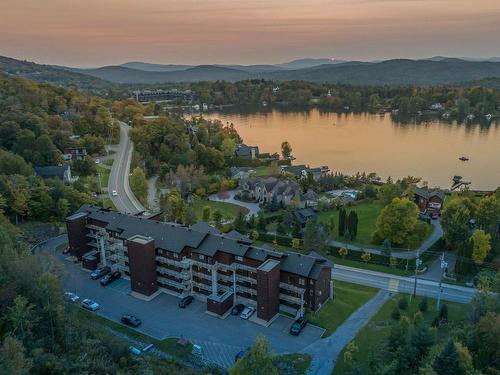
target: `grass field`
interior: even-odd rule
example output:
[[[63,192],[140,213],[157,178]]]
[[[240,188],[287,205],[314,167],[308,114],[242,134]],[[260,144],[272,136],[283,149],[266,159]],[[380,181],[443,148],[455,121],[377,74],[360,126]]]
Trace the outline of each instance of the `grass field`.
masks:
[[[260,166],[252,169],[256,170],[255,171],[255,177],[266,177],[271,175],[272,168],[269,166]]]
[[[378,200],[374,201],[362,201],[357,204],[350,207],[346,207],[347,215],[351,211],[356,211],[358,215],[358,234],[356,239],[352,243],[362,246],[366,246],[372,248],[383,248],[382,244],[373,244],[372,239],[373,233],[375,232],[377,219],[383,207]],[[432,225],[419,221],[417,225],[424,227],[420,234],[417,230],[414,237],[410,238],[409,248],[418,248],[422,241],[430,235],[432,231]],[[318,220],[323,223],[330,223],[331,218],[333,217],[335,227],[334,240],[342,241],[345,240],[338,235],[338,222],[339,210],[335,209],[319,213]]]
[[[373,349],[382,344],[389,333],[393,325],[398,323],[390,317],[395,306],[397,306],[400,296],[397,296],[384,304],[380,310],[358,334],[353,341],[359,348],[358,352],[354,355],[354,359],[362,368],[362,373],[370,373],[368,366],[369,354]],[[468,306],[455,303],[447,302],[450,324],[446,327],[442,327],[438,330],[437,337],[440,342],[446,341],[449,334],[453,329],[454,325],[466,319]],[[430,323],[436,317],[436,301],[432,299],[428,299],[428,309],[424,316],[424,320]],[[402,316],[406,315],[411,319],[418,310],[418,305],[421,301],[421,297],[414,298],[406,311],[401,310]],[[344,373],[349,370],[349,365],[343,361],[343,351],[339,356],[333,374],[335,375]]]
[[[346,207],[347,213],[353,210],[357,212],[358,216],[358,234],[356,240],[357,243],[364,244],[371,244],[372,235],[375,230],[376,222],[382,208],[382,205],[377,201],[363,201],[351,207]],[[338,224],[339,210],[335,209],[324,212],[318,213],[318,220],[323,223],[330,223],[331,218],[333,217],[335,227],[334,240],[343,240],[338,235]]]
[[[317,314],[311,313],[308,314],[308,319],[310,323],[326,329],[322,337],[328,337],[355,311],[364,304],[376,294],[378,289],[370,287],[358,285],[340,281],[334,281],[334,299],[330,301],[324,306],[323,306]]]
[[[248,213],[248,209],[237,205],[225,202],[219,202],[197,199],[193,201],[193,206],[197,220],[201,220],[203,215],[203,210],[206,206],[210,207],[212,216],[216,210],[219,210],[222,214],[224,221],[231,221],[235,218],[239,211],[241,211],[245,214]]]
[[[103,188],[108,186],[110,171],[111,170],[98,166],[97,167],[97,171],[100,175],[101,180],[101,184]]]

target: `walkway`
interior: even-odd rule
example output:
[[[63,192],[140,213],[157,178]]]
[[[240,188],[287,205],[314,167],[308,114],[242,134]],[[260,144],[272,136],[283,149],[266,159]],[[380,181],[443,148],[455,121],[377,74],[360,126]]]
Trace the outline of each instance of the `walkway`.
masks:
[[[432,220],[433,231],[422,243],[418,250],[419,250],[420,254],[424,253],[426,251],[443,236],[443,230],[441,224],[439,220]],[[362,246],[334,240],[329,241],[329,245],[336,247],[345,247],[349,250],[363,252],[367,252],[373,254],[380,255],[384,255],[384,251],[379,249],[367,248]],[[392,251],[391,256],[396,258],[403,259],[415,259],[417,256],[417,249],[406,251]]]
[[[158,212],[160,211],[160,207],[158,195],[158,190],[156,185],[157,179],[158,181],[159,176],[153,176],[148,179],[148,202],[149,210],[154,213]]]
[[[209,200],[229,203],[241,206],[247,208],[249,211],[247,215],[248,218],[253,215],[256,216],[261,209],[257,203],[246,202],[238,200],[233,197],[240,191],[236,190],[231,190],[221,193],[213,194],[208,197]]]
[[[331,336],[317,341],[304,349],[302,352],[310,354],[313,359],[310,367],[307,373],[309,375],[331,375],[338,357],[346,345],[354,339],[357,334],[376,313],[381,307],[390,297],[389,291],[380,290],[375,296],[357,310],[340,326],[336,330]]]

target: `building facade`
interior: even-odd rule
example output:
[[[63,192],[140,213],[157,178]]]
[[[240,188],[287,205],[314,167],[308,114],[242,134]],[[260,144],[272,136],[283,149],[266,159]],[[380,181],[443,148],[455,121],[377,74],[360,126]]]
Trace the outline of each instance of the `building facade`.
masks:
[[[306,307],[316,312],[331,297],[331,265],[322,259],[296,253],[282,253],[254,246],[250,240],[244,236],[224,235],[204,222],[187,227],[119,213],[92,206],[83,206],[79,211],[66,219],[70,251],[72,255],[82,260],[83,266],[89,268],[105,265],[121,271],[123,276],[130,280],[131,292],[146,296],[152,296],[156,293],[163,292],[182,297],[191,295],[207,303],[207,311],[222,316],[234,305],[241,302],[256,305],[257,317],[268,322],[281,310],[301,315]]]

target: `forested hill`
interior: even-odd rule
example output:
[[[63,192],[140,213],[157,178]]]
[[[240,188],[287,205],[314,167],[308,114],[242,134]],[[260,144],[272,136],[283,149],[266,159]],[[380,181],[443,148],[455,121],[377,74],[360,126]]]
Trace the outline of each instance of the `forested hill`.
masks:
[[[110,96],[115,84],[121,83],[139,85],[149,84],[209,81],[237,81],[249,79],[260,79],[280,81],[301,80],[320,83],[381,86],[379,85],[411,85],[415,86],[462,85],[466,82],[500,78],[500,62],[490,61],[468,61],[459,59],[419,60],[398,59],[379,62],[339,62],[293,69],[269,65],[264,66],[256,65],[243,66],[235,65],[203,65],[195,66],[134,63],[117,66],[108,66],[91,69],[84,69],[36,64],[0,56],[0,71],[10,75],[22,76],[39,81],[43,81],[64,86],[74,85],[84,89],[93,89],[94,94],[107,90]]]

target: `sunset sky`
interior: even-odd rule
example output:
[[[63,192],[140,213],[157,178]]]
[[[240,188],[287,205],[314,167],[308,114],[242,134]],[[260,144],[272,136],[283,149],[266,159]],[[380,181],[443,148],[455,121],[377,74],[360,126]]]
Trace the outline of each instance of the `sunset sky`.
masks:
[[[45,0],[0,0],[0,55],[31,60],[37,62],[87,67],[122,63],[128,61],[193,64],[226,63],[250,64],[261,63],[275,63],[305,57],[333,57],[341,59],[371,60],[400,57],[417,58],[437,55],[456,56],[500,56],[500,0],[276,0],[272,1],[256,0]]]

